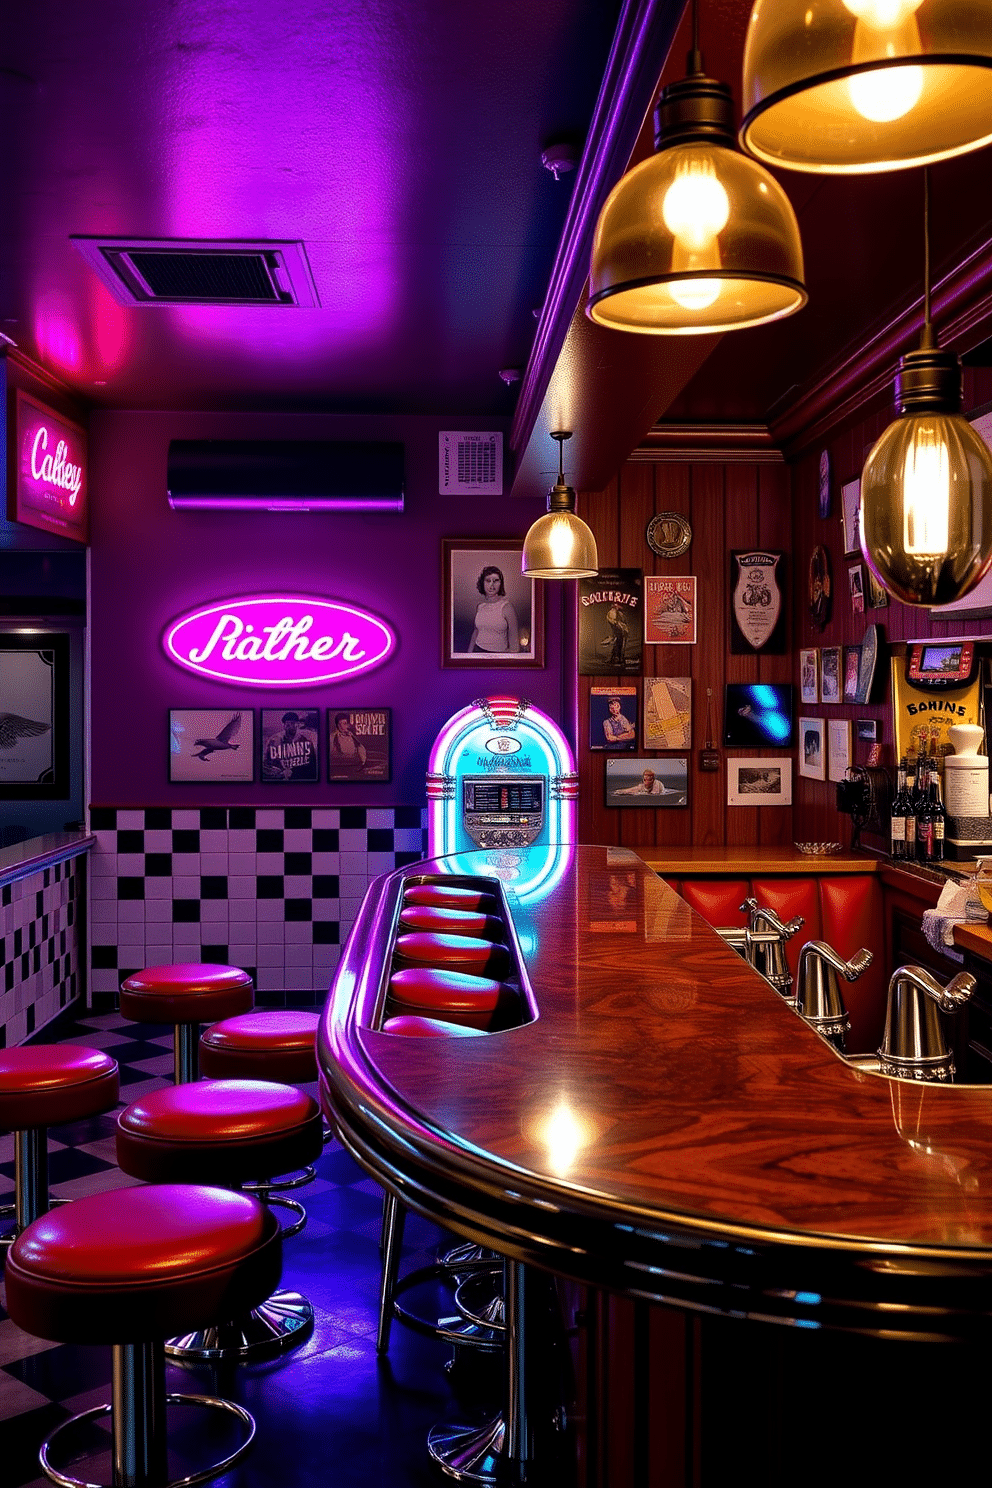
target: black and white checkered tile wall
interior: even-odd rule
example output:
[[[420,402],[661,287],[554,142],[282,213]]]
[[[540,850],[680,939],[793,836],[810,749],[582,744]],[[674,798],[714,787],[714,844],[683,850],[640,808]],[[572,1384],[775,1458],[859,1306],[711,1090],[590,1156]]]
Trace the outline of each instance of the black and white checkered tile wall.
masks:
[[[16,1045],[45,1025],[79,994],[78,927],[79,859],[73,859],[36,872],[0,888],[0,1047]]]
[[[92,809],[91,826],[98,843],[90,855],[90,985],[94,997],[116,992],[123,976],[144,966],[198,960],[238,965],[255,975],[257,1001],[274,1005],[322,1000],[369,882],[378,875],[425,856],[425,813],[415,807],[371,808],[210,808]]]

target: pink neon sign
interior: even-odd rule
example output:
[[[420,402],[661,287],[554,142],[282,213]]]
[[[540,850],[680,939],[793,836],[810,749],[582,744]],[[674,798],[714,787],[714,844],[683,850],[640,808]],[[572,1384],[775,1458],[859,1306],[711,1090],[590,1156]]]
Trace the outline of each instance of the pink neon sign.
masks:
[[[84,542],[88,540],[88,496],[86,480],[86,434],[82,428],[63,419],[19,389],[16,400],[16,418],[18,461],[10,517],[23,523]]]
[[[370,671],[388,659],[396,647],[396,636],[383,619],[345,603],[298,595],[275,595],[231,599],[189,612],[171,623],[163,638],[163,647],[172,661],[203,676],[240,685],[294,687],[324,683]]]

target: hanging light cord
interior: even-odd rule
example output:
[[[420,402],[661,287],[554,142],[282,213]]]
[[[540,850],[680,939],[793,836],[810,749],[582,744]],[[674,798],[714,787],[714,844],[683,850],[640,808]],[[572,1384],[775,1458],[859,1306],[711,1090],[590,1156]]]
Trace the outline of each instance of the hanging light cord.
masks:
[[[691,75],[703,75],[703,64],[699,44],[699,27],[698,0],[692,0],[691,7],[692,46],[687,63],[687,72]]]
[[[924,167],[923,175],[924,187],[924,334],[928,343],[932,333],[931,327],[930,250],[930,184],[929,167]]]

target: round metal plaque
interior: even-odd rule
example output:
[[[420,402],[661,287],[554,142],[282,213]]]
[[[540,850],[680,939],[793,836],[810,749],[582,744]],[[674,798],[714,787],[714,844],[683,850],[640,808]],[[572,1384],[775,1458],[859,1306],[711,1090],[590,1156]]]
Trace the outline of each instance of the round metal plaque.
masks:
[[[675,558],[684,553],[691,544],[693,534],[690,524],[681,514],[673,512],[661,512],[653,516],[646,529],[646,540],[650,548],[658,555],[665,558]]]

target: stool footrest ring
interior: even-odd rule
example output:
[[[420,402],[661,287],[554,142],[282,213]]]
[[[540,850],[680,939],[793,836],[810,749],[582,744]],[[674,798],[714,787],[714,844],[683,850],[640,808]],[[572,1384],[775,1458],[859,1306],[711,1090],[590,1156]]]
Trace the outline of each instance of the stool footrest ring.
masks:
[[[267,1207],[284,1209],[298,1216],[295,1222],[282,1228],[282,1236],[284,1240],[300,1233],[304,1228],[307,1222],[307,1212],[303,1205],[297,1201],[277,1194],[271,1194],[263,1197]]]
[[[184,1362],[225,1360],[242,1361],[271,1357],[300,1345],[312,1334],[314,1323],[314,1310],[308,1299],[297,1291],[279,1289],[249,1313],[236,1319],[169,1340],[164,1347],[167,1357]]]
[[[493,1354],[502,1350],[506,1331],[477,1323],[457,1313],[432,1320],[427,1319],[404,1308],[398,1300],[402,1293],[417,1286],[445,1275],[445,1269],[438,1262],[415,1269],[397,1281],[394,1294],[393,1316],[404,1325],[426,1336],[434,1337],[453,1347],[469,1347]]]
[[[457,1480],[486,1485],[508,1485],[512,1482],[510,1461],[506,1453],[506,1421],[501,1413],[480,1426],[438,1424],[431,1428],[428,1437],[429,1455],[444,1474]]]
[[[276,1193],[301,1187],[313,1182],[317,1176],[314,1166],[308,1164],[297,1176],[275,1180],[258,1179],[241,1184],[242,1191],[254,1194],[264,1200],[267,1194]]]
[[[236,1416],[248,1430],[245,1439],[232,1454],[207,1468],[164,1484],[161,1488],[189,1488],[219,1475],[241,1460],[253,1441],[256,1429],[254,1419],[245,1408],[234,1402],[219,1397],[170,1393],[165,1396],[167,1403],[192,1405],[220,1410]],[[110,1414],[112,1406],[108,1403],[90,1409],[72,1417],[55,1428],[44,1441],[39,1452],[39,1462],[46,1476],[62,1488],[112,1488],[111,1484],[98,1484],[60,1472],[50,1461],[51,1446],[63,1432],[83,1421]]]

